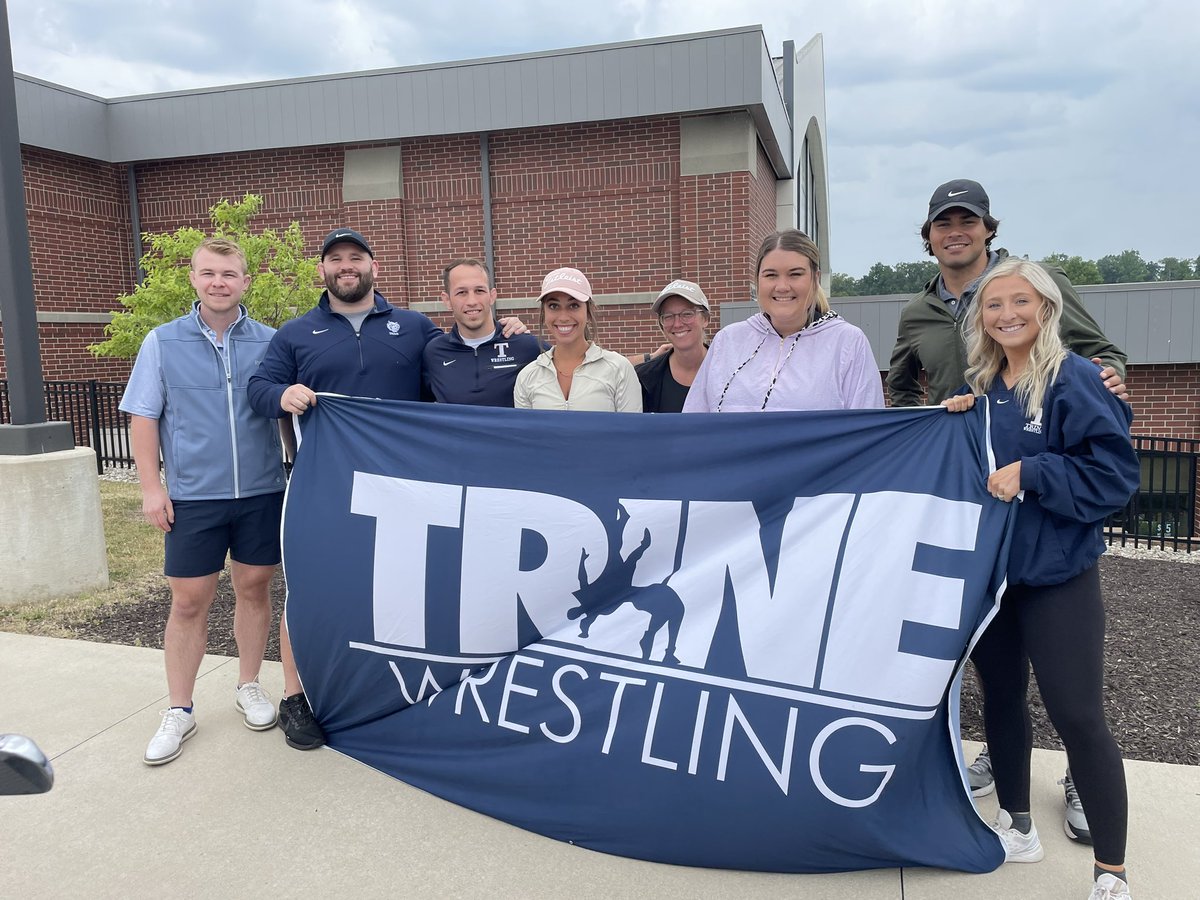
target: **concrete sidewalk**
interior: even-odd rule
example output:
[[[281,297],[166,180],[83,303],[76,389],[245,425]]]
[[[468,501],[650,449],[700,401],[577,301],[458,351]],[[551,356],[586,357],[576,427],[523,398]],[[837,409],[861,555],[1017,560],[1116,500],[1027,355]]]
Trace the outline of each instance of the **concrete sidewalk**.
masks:
[[[1091,882],[1091,849],[1068,841],[1061,829],[1063,753],[1034,751],[1033,809],[1047,856],[1036,865],[1008,865],[986,876],[914,868],[817,876],[688,869],[603,855],[528,833],[433,797],[327,749],[302,753],[287,748],[278,729],[258,734],[244,727],[233,705],[237,663],[227,657],[205,656],[195,694],[199,729],[178,760],[150,769],[140,759],[166,704],[162,651],[0,633],[0,731],[32,736],[53,760],[57,784],[46,796],[0,797],[0,893],[9,897],[259,897],[267,894],[372,897],[778,897],[938,900],[1009,897],[1085,899]],[[1200,768],[1127,762],[1131,802],[1129,859],[1134,895],[1140,900],[1200,897],[1194,866],[1200,844]],[[282,681],[278,664],[266,664],[262,684],[278,699]],[[985,798],[984,816],[994,813],[994,798]]]

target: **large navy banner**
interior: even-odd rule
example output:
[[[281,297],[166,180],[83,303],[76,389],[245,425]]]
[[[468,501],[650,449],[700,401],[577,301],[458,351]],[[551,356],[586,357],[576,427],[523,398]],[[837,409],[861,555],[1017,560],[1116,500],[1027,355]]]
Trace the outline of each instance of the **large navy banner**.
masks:
[[[989,462],[983,407],[961,416],[934,410],[652,416],[492,409],[322,397],[303,421],[303,442],[289,488],[284,524],[288,627],[306,693],[334,748],[420,788],[523,828],[606,852],[679,864],[799,872],[919,865],[988,872],[1004,861],[1001,843],[974,811],[957,748],[957,681],[969,644],[994,610],[1001,587],[1011,506],[993,501],[984,488]]]

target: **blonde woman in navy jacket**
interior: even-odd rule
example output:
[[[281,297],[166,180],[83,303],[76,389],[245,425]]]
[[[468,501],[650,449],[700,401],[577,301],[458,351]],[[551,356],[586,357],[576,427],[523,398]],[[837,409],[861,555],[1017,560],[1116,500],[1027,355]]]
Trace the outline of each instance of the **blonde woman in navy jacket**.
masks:
[[[1102,698],[1104,618],[1097,563],[1105,545],[1100,531],[1105,517],[1123,508],[1139,483],[1139,466],[1129,438],[1130,407],[1105,390],[1094,363],[1066,350],[1058,334],[1063,305],[1060,289],[1039,265],[1020,259],[1007,259],[981,280],[968,328],[968,392],[942,402],[952,413],[971,408],[976,394],[988,396],[996,471],[988,478],[988,489],[999,502],[1021,501],[1010,551],[1007,587],[999,610],[972,654],[984,692],[984,722],[1001,809],[993,826],[1004,841],[1008,862],[1036,862],[1045,855],[1030,816],[1029,771],[1032,737],[1027,700],[1029,669],[1031,662],[1048,713],[1066,748],[1069,766],[1089,823],[1096,854],[1091,898],[1129,898],[1124,862],[1127,822],[1127,797],[1121,753],[1105,721]]]

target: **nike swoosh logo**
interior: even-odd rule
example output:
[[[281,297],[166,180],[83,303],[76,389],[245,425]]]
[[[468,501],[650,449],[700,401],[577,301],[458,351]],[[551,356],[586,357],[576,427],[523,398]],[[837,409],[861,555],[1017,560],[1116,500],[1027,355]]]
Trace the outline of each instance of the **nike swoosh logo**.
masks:
[[[326,328],[326,329],[318,330],[314,330],[313,329],[312,334],[316,335],[324,333],[328,331],[330,329]]]
[[[442,364],[444,367],[447,366],[454,364],[457,360],[451,360],[449,361],[443,361]]]
[[[998,400],[996,401],[997,405],[1001,405],[1010,402],[1009,400]]]
[[[968,193],[967,189],[959,192],[948,192],[947,196],[951,198],[959,196]]]

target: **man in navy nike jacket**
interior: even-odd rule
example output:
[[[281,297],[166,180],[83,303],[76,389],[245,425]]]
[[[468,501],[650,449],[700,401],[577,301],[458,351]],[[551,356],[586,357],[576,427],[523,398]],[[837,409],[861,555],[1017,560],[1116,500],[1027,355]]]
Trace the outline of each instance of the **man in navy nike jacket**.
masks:
[[[537,357],[543,349],[539,340],[531,334],[521,334],[505,337],[494,317],[496,290],[490,285],[490,274],[485,262],[472,258],[454,260],[442,272],[443,290],[441,298],[453,315],[455,324],[450,333],[440,334],[428,343],[424,350],[424,363],[427,381],[438,402],[503,407],[513,407],[513,390],[518,372]]]

